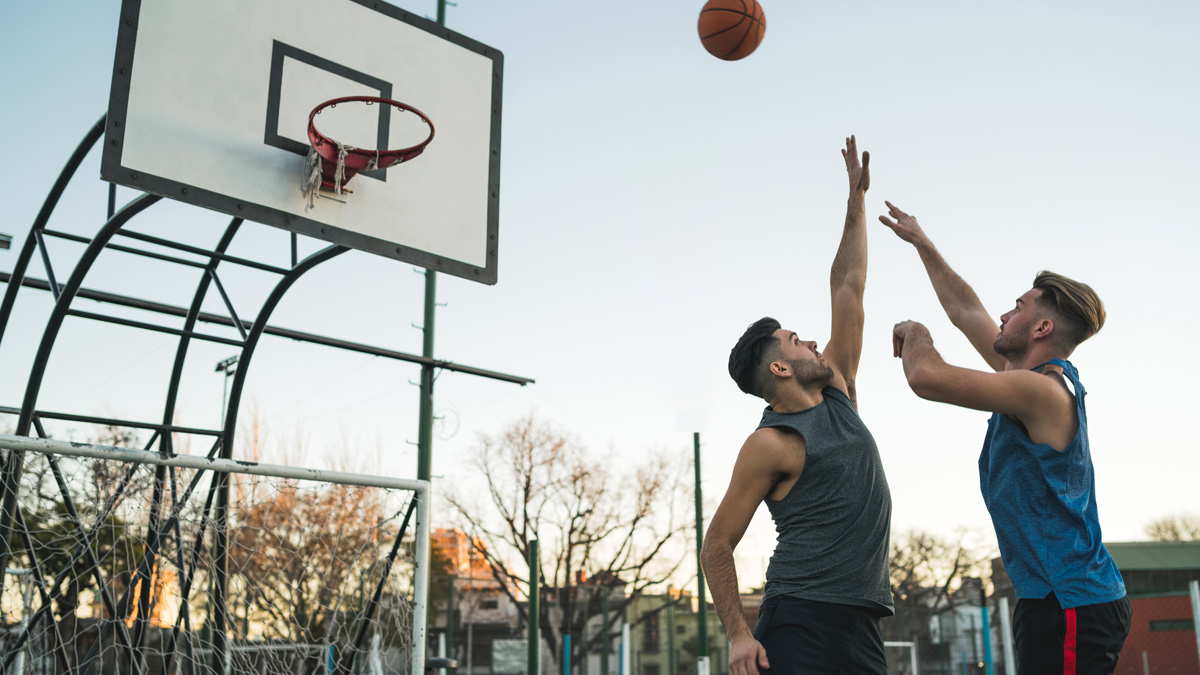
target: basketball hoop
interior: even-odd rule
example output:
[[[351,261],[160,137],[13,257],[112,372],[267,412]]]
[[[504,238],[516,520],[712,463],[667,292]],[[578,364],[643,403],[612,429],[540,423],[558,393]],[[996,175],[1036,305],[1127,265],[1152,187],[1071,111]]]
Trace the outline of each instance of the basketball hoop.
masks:
[[[312,148],[307,156],[305,178],[301,189],[308,200],[308,208],[312,208],[315,195],[318,188],[341,194],[349,180],[360,171],[368,171],[387,168],[412,159],[421,154],[434,137],[435,129],[430,118],[417,109],[397,101],[378,97],[353,96],[333,99],[320,104],[311,111],[306,129]],[[387,150],[368,150],[346,145],[324,135],[316,129],[314,118],[324,110],[348,102],[389,105],[402,112],[410,112],[418,116],[429,128],[428,137],[418,144],[406,148]]]

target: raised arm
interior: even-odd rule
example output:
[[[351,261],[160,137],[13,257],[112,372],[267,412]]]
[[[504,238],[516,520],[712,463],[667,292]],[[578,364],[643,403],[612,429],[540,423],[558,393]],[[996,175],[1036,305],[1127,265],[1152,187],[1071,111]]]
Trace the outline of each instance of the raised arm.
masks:
[[[905,375],[911,389],[921,398],[963,407],[1007,415],[1020,421],[1030,439],[1060,451],[1069,446],[1075,434],[1074,399],[1063,384],[1060,376],[1026,370],[1012,370],[1001,372],[986,372],[948,365],[936,350],[926,327],[916,322],[906,321],[895,325],[893,332],[894,356],[902,359]]]
[[[949,319],[967,338],[993,370],[1002,371],[1006,369],[1007,361],[994,351],[993,345],[999,333],[999,327],[988,313],[972,288],[949,266],[923,231],[914,217],[905,213],[889,202],[885,202],[889,208],[890,219],[886,216],[880,216],[879,220],[903,240],[913,244],[919,255],[939,300]]]
[[[855,136],[846,139],[846,147],[842,152],[849,179],[849,194],[842,238],[831,268],[830,283],[832,306],[832,333],[823,355],[837,373],[832,384],[842,389],[857,406],[855,379],[861,355],[864,320],[863,300],[867,266],[867,251],[865,205],[865,194],[870,185],[869,164],[869,153],[864,151],[860,162]]]

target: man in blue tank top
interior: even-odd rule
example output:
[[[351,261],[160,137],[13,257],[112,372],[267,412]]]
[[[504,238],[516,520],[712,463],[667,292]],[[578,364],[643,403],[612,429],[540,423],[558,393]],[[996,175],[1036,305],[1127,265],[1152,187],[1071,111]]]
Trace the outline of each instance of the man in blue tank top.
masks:
[[[728,370],[740,389],[769,403],[758,428],[746,440],[736,460],[729,487],[709,526],[702,549],[702,563],[713,600],[730,641],[730,675],[757,675],[762,669],[770,673],[835,673],[883,675],[887,672],[879,618],[893,613],[888,568],[891,501],[877,446],[857,413],[855,379],[861,352],[867,251],[864,199],[869,184],[868,153],[859,156],[852,136],[843,153],[851,187],[842,239],[831,270],[832,334],[824,351],[768,317],[753,323],[731,351]],[[768,567],[764,600],[753,632],[742,614],[733,552],[761,502],[766,502],[777,528],[778,545]]]
[[[967,337],[995,373],[948,366],[934,348],[927,328],[910,320],[894,326],[894,355],[901,358],[908,383],[921,398],[992,412],[979,463],[981,492],[992,518],[1003,561],[1019,598],[1013,618],[1019,675],[1078,673],[1105,675],[1113,672],[1129,629],[1131,611],[1122,578],[1102,542],[1084,402],[1086,392],[1075,367],[1066,360],[1079,344],[1101,329],[1105,319],[1104,305],[1089,286],[1050,272],[1041,272],[996,326],[973,290],[946,263],[915,220],[889,203],[890,215],[879,220],[916,247],[939,299],[949,318]]]

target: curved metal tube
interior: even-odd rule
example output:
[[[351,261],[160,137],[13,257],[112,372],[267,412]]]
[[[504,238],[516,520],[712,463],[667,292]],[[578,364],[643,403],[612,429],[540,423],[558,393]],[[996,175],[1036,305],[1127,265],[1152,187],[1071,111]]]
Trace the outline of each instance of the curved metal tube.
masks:
[[[0,343],[2,343],[4,333],[14,305],[17,292],[21,286],[29,263],[33,257],[37,244],[37,238],[33,233],[43,231],[62,194],[83,160],[99,138],[104,134],[106,115],[101,117],[87,133],[63,168],[47,196],[27,236],[12,273],[3,300],[0,304]]]
[[[108,220],[92,240],[79,259],[68,281],[64,286],[49,318],[28,380],[16,431],[17,435],[28,435],[31,425],[36,402],[49,357],[70,305],[95,261],[108,242],[125,223],[162,198],[156,195],[143,194],[129,203]]]
[[[159,196],[145,194],[132,201],[107,221],[79,259],[71,276],[64,286],[47,323],[30,375],[18,420],[17,435],[28,436],[32,425],[36,402],[50,353],[66,316],[71,302],[81,287],[84,278],[109,239],[129,220],[159,200]],[[2,482],[3,500],[0,510],[0,570],[7,566],[10,555],[10,537],[16,505],[18,483],[23,463],[23,452],[13,451],[6,457],[0,470],[0,478]],[[4,582],[0,579],[0,592]]]
[[[279,282],[265,301],[247,336],[231,388],[220,455],[221,459],[231,459],[241,395],[244,387],[250,361],[270,316],[288,290],[299,277],[317,265],[347,251],[346,247],[330,246],[313,254],[296,264]],[[214,517],[214,565],[216,579],[212,609],[212,666],[216,672],[222,669],[226,650],[227,612],[226,599],[228,559],[227,524],[229,501],[229,475],[221,474]]]
[[[191,340],[188,335],[194,328],[205,297],[214,277],[211,273],[220,264],[220,259],[213,256],[205,267],[205,272],[200,278],[185,320],[184,328],[185,334],[180,337],[166,397],[163,416],[163,425],[172,425],[185,360]],[[160,528],[163,494],[167,478],[167,468],[160,465],[155,468],[154,484],[146,535],[148,542]],[[134,628],[133,643],[140,646],[145,635],[154,599],[151,594],[140,594],[138,598],[137,617]],[[226,251],[243,222],[242,218],[233,218],[215,249],[218,254]],[[166,453],[174,453],[172,433],[163,433],[160,448]],[[152,550],[147,552],[150,569],[154,569],[157,553]],[[149,576],[143,578],[139,576],[134,583],[151,584]],[[142,575],[143,567],[139,567],[137,573]]]

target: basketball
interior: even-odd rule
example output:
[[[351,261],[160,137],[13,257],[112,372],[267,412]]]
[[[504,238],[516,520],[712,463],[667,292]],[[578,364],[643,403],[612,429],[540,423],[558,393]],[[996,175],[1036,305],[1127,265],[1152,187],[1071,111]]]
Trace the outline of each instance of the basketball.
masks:
[[[724,60],[730,61],[739,60],[751,54],[760,44],[764,36],[766,24],[764,13],[757,0],[709,0],[704,6],[699,16],[698,31],[703,45],[710,54]]]

